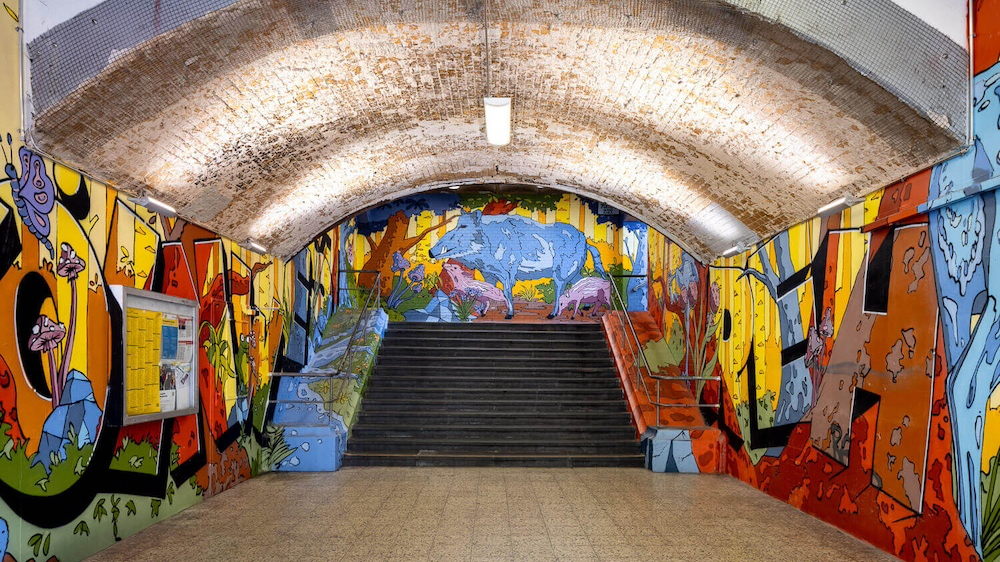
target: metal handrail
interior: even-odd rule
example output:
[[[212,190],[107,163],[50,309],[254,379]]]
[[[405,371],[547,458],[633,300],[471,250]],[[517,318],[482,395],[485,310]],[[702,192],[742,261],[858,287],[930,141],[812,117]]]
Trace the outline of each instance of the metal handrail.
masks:
[[[373,310],[380,307],[381,296],[380,292],[381,272],[376,270],[363,270],[345,270],[341,272],[346,274],[357,273],[370,273],[375,274],[375,279],[367,294],[363,305],[360,310],[359,317],[352,331],[345,353],[341,356],[339,364],[336,369],[336,373],[345,375],[350,378],[358,379],[357,375],[352,374],[350,370],[354,363],[354,357],[356,349],[355,343],[360,328],[363,323],[365,328],[360,333],[365,333],[369,327],[369,323],[374,316],[368,314],[369,310]],[[351,289],[342,287],[341,291]]]
[[[657,400],[654,401],[650,395],[646,380],[642,373],[644,368],[647,376],[651,375],[647,360],[628,312],[627,302],[623,298],[615,281],[615,275],[611,273],[609,283],[613,289],[613,295],[617,299],[620,309],[617,315],[622,329],[622,333],[628,344],[632,360],[631,365],[635,369],[634,386],[637,390],[641,389],[645,394],[648,402],[656,407],[656,423],[659,424],[660,415],[659,384],[657,382]],[[641,366],[637,360],[641,358]],[[632,337],[629,339],[629,331]]]
[[[375,273],[375,282],[372,287],[367,289],[367,295],[359,311],[359,316],[352,329],[346,346],[338,364],[332,369],[303,372],[272,372],[270,377],[296,377],[304,379],[314,379],[318,382],[324,380],[328,381],[326,397],[319,389],[314,389],[318,399],[282,399],[274,398],[269,400],[269,412],[275,412],[270,408],[275,408],[280,404],[324,404],[327,410],[326,423],[333,424],[335,418],[333,414],[334,402],[349,389],[352,382],[359,381],[359,387],[362,391],[367,381],[357,374],[351,372],[359,345],[358,338],[367,332],[371,321],[378,317],[372,312],[380,306],[380,285],[381,275],[379,271],[357,270],[348,270],[340,273]],[[321,426],[323,419],[321,415],[316,423],[305,423],[311,426]],[[341,287],[340,290],[353,290],[348,287]],[[340,380],[339,384],[334,384],[334,380]],[[348,426],[352,425],[345,420]]]
[[[628,306],[615,282],[615,278],[645,277],[636,275],[619,275],[611,274],[609,280],[620,309],[618,313],[623,335],[627,341],[632,358],[632,365],[635,370],[635,387],[642,390],[650,404],[655,407],[656,423],[660,424],[660,409],[678,407],[720,407],[721,399],[714,404],[705,404],[698,402],[694,404],[661,403],[661,381],[673,381],[678,380],[689,381],[706,380],[721,381],[721,377],[716,376],[660,375],[652,372],[628,311]],[[656,400],[652,399],[646,381],[647,377],[655,381],[656,389]],[[700,401],[700,396],[695,398]]]
[[[336,379],[342,381],[339,386],[336,394],[339,395],[344,389],[348,382],[357,378],[356,376],[335,371],[292,372],[285,372],[271,372],[270,377],[274,378],[287,377],[327,379],[332,380]],[[285,404],[313,404],[318,402],[315,400],[281,400],[280,403]],[[334,397],[333,386],[331,383],[328,401],[332,404]]]

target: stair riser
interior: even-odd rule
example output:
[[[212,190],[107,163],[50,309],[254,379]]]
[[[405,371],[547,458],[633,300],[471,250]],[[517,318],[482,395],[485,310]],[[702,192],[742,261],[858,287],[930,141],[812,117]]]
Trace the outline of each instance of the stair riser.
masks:
[[[619,389],[619,384],[616,380],[607,378],[590,378],[580,377],[568,380],[562,379],[553,380],[540,377],[484,380],[453,378],[437,378],[429,375],[425,377],[389,377],[385,378],[373,377],[369,383],[369,389],[411,388],[415,387],[434,388],[491,389],[521,388],[544,389]]]
[[[505,336],[499,333],[481,336],[477,334],[471,337],[465,334],[455,335],[441,333],[416,336],[408,335],[386,335],[384,345],[407,346],[439,345],[447,347],[457,347],[475,344],[476,347],[492,346],[505,348],[527,346],[554,347],[598,347],[602,346],[607,347],[607,342],[603,335],[582,334],[575,336],[565,337],[560,334],[549,335],[545,333],[530,335]]]
[[[434,365],[415,364],[405,365],[396,364],[388,365],[377,364],[374,372],[377,377],[382,378],[401,376],[440,376],[453,377],[466,376],[489,377],[495,376],[499,378],[526,378],[537,379],[541,377],[561,378],[570,377],[581,377],[605,379],[614,378],[616,375],[612,367],[590,367],[568,366],[560,368],[554,368],[542,369],[537,366],[513,366],[507,365],[491,366],[486,362],[482,362],[478,365],[451,366],[446,364]]]
[[[491,442],[471,444],[449,444],[444,442],[430,445],[412,445],[403,439],[398,442],[375,443],[351,438],[348,443],[348,451],[355,454],[372,453],[416,454],[423,452],[440,453],[521,455],[528,454],[572,454],[581,455],[614,454],[625,455],[639,453],[639,443],[630,443],[613,445],[605,443],[586,445],[570,445],[556,441],[550,443],[528,444],[518,445],[500,442]]]
[[[571,392],[564,390],[510,389],[481,389],[464,391],[453,389],[446,390],[438,389],[369,389],[365,398],[376,401],[390,399],[409,400],[416,404],[427,398],[438,400],[460,401],[470,401],[513,400],[531,402],[543,409],[549,402],[588,402],[592,400],[621,400],[623,395],[620,390],[600,391],[587,390],[580,392]]]
[[[466,359],[478,359],[487,358],[493,361],[502,361],[532,358],[541,360],[560,359],[570,360],[574,359],[589,360],[607,358],[609,353],[606,348],[589,349],[584,347],[574,348],[502,348],[476,347],[448,347],[428,345],[415,347],[403,347],[393,346],[379,350],[383,357],[400,357],[408,359],[421,359],[427,357]]]
[[[400,411],[419,412],[426,415],[451,412],[535,412],[539,411],[554,412],[603,413],[617,413],[622,411],[624,407],[622,401],[606,402],[582,403],[576,400],[564,402],[547,401],[543,402],[533,401],[522,401],[511,403],[499,403],[488,401],[467,402],[452,400],[441,403],[430,404],[424,403],[416,404],[412,402],[380,399],[366,399],[362,409],[370,412],[385,411]]]
[[[602,358],[560,357],[498,357],[494,355],[485,355],[478,357],[450,357],[438,355],[431,356],[407,357],[380,354],[377,361],[379,365],[385,368],[391,367],[396,368],[434,367],[446,365],[450,367],[466,367],[502,365],[506,367],[534,367],[540,372],[548,372],[551,368],[564,369],[571,369],[585,367],[598,368],[608,368],[613,366],[611,359],[606,355]]]
[[[343,466],[401,466],[424,467],[537,467],[560,468],[601,467],[618,467],[641,468],[644,464],[644,458],[640,455],[625,455],[609,458],[575,457],[569,456],[554,458],[528,458],[520,459],[498,458],[489,456],[471,457],[424,456],[416,455],[397,457],[380,457],[360,455],[346,455],[343,460]]]
[[[522,441],[532,439],[569,440],[590,439],[597,443],[603,440],[628,440],[637,437],[633,427],[605,427],[585,429],[577,428],[545,428],[529,427],[522,430],[505,426],[497,428],[484,427],[444,429],[436,430],[400,427],[393,429],[357,427],[352,431],[351,439],[368,439],[372,438],[409,440],[416,439],[424,440],[439,439],[473,439],[490,440],[501,443],[508,440]]]
[[[510,426],[525,425],[534,426],[555,423],[571,424],[585,430],[595,426],[599,427],[632,424],[632,419],[630,415],[617,412],[605,414],[599,413],[575,413],[565,412],[557,416],[540,416],[533,412],[523,412],[521,416],[511,413],[492,413],[488,415],[477,415],[452,411],[431,413],[411,412],[397,412],[379,413],[378,411],[362,410],[359,416],[359,423],[355,426],[355,430],[362,428],[367,424],[392,424],[418,426],[447,424],[459,427],[484,426],[501,424]]]
[[[388,327],[387,334],[439,332],[484,333],[524,333],[557,332],[562,334],[581,333],[604,333],[599,323],[545,323],[539,324],[517,323],[494,323],[484,322],[462,323],[432,322],[391,322]]]

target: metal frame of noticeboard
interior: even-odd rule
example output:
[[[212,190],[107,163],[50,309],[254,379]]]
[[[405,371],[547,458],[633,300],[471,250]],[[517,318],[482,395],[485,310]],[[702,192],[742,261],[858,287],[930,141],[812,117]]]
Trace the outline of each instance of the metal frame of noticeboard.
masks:
[[[199,408],[198,376],[199,324],[197,301],[179,298],[119,285],[114,285],[109,288],[122,307],[122,336],[123,340],[122,367],[124,374],[121,409],[123,425],[166,419],[197,413]]]

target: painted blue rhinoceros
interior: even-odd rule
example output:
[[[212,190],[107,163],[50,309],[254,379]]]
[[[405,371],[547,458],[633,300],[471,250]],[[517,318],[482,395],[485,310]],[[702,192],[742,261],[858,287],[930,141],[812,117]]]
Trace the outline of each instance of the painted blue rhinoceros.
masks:
[[[461,216],[454,227],[443,236],[428,253],[432,259],[454,259],[469,268],[479,270],[488,283],[501,283],[507,303],[507,319],[513,318],[513,288],[516,280],[535,280],[552,277],[555,285],[555,301],[549,318],[554,318],[566,285],[580,278],[588,251],[593,258],[596,271],[603,275],[604,271],[597,249],[588,242],[584,234],[570,225],[558,223],[544,225],[524,217],[508,215],[483,215],[479,210]]]

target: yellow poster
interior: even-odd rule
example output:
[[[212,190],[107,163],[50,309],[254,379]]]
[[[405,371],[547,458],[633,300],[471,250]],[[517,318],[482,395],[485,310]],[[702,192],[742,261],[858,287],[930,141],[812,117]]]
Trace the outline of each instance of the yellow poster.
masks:
[[[150,414],[160,412],[159,376],[160,372],[161,336],[163,325],[162,313],[129,308],[126,313],[126,349],[127,353],[126,362],[127,373],[125,377],[126,393],[126,413],[131,416]]]

